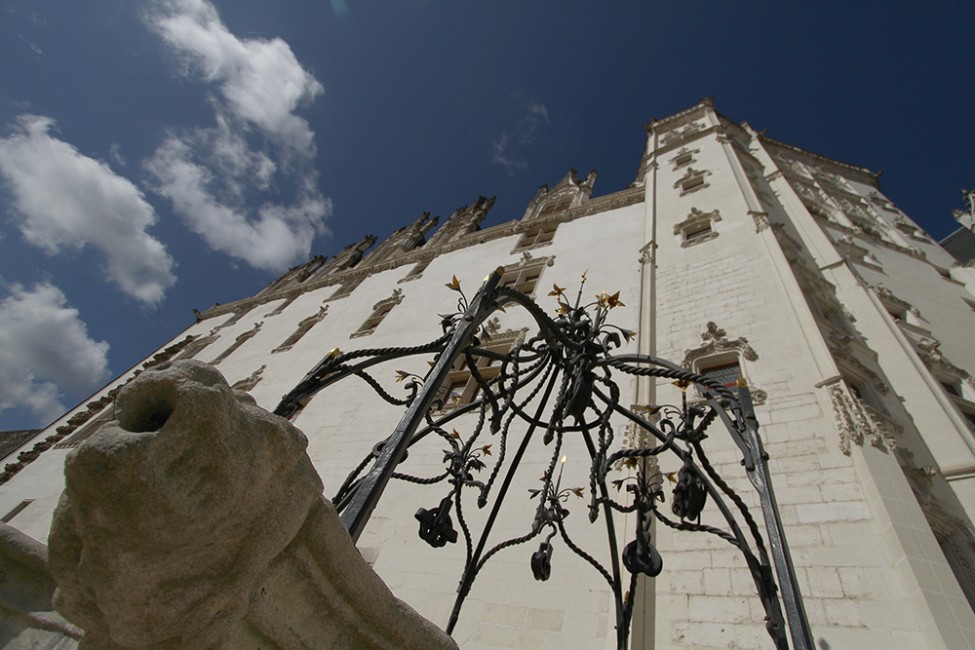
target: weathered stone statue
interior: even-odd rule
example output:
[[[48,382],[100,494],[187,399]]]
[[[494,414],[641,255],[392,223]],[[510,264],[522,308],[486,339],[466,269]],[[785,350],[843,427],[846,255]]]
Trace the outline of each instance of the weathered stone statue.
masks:
[[[394,596],[360,556],[329,502],[321,496],[322,484],[305,451],[306,437],[288,422],[259,408],[247,394],[232,390],[217,370],[197,361],[180,361],[167,368],[145,372],[118,394],[114,420],[67,457],[66,484],[50,535],[50,566],[58,586],[53,603],[63,615],[85,630],[81,648],[457,648],[447,635]]]

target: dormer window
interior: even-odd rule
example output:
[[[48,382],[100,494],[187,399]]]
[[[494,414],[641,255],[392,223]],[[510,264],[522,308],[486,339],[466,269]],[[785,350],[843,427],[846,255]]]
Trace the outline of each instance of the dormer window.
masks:
[[[559,224],[555,222],[547,224],[534,226],[523,232],[521,237],[513,250],[513,252],[531,249],[543,246],[549,244],[553,239]]]
[[[539,211],[537,215],[539,217],[544,217],[564,210],[569,208],[572,202],[572,197],[564,197],[564,198],[546,203]]]
[[[413,266],[406,276],[400,279],[397,283],[403,283],[420,278],[432,260],[428,260],[419,262]]]
[[[365,277],[366,276],[360,276],[344,281],[332,295],[327,298],[328,301],[344,298],[348,296],[361,284]]]

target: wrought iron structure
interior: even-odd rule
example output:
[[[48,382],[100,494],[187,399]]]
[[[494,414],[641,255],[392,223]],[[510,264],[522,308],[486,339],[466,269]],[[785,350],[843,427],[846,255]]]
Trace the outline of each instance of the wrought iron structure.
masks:
[[[638,575],[657,576],[665,563],[653,542],[653,522],[679,530],[713,534],[737,548],[744,557],[765,611],[766,626],[776,648],[813,649],[812,639],[774,496],[749,390],[743,383],[731,388],[657,357],[617,352],[634,334],[606,322],[609,312],[621,304],[618,294],[599,293],[593,303],[581,304],[585,277],[573,304],[558,285],[550,293],[558,300],[558,316],[551,318],[527,295],[500,285],[501,268],[490,275],[470,302],[455,278],[447,286],[460,294],[457,313],[442,317],[443,335],[426,345],[329,353],[279,404],[275,413],[292,418],[316,392],[351,375],[365,380],[385,401],[407,408],[397,428],[362,459],[332,498],[353,539],[358,538],[390,479],[444,485],[447,493],[437,505],[416,511],[420,537],[435,548],[459,541],[457,522],[466,548],[466,560],[447,632],[451,633],[474,582],[489,560],[501,551],[530,542],[538,543],[529,565],[535,580],[548,580],[556,538],[594,568],[609,584],[615,603],[618,648],[627,647]],[[538,440],[550,450],[550,460],[539,487],[528,496],[538,501],[533,521],[525,523],[525,534],[501,541],[490,541],[500,510],[528,447]],[[710,464],[702,444],[712,428],[726,431],[740,451],[745,472],[760,496],[769,548],[744,501]],[[513,303],[525,309],[538,325],[538,333],[503,353],[488,349],[489,333],[483,325],[493,313]],[[681,404],[627,408],[622,404],[615,374],[671,379],[681,390]],[[608,566],[575,543],[566,528],[567,501],[572,494],[588,500],[588,519],[605,525],[609,551]],[[399,371],[397,380],[405,382],[407,395],[397,399],[367,370],[385,361],[433,353],[438,356],[425,377]],[[442,474],[419,478],[396,471],[410,448],[431,435],[447,443]],[[589,488],[568,488],[561,485],[564,441],[581,437],[589,456]],[[476,382],[477,397],[462,404],[446,404],[445,379],[461,364]],[[655,461],[664,452],[681,459],[671,499],[671,516],[663,511],[663,480]],[[463,511],[466,494],[476,498],[477,507],[489,509],[482,532],[474,534]],[[623,418],[643,432],[642,440],[621,444],[610,421]],[[634,539],[619,549],[615,521],[621,516],[636,518]],[[699,516],[710,499],[726,523],[726,529],[701,523]],[[463,421],[474,422],[466,436],[452,427]],[[688,400],[687,390],[696,385],[702,400]],[[489,377],[483,372],[485,360],[494,367]],[[619,468],[629,468],[630,473],[617,479]],[[772,565],[781,585],[781,604]]]

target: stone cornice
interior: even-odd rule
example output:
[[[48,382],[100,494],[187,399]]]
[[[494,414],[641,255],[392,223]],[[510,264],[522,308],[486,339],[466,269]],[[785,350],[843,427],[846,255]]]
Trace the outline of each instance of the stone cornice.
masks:
[[[880,173],[873,172],[866,168],[836,160],[769,137],[760,133],[756,136],[762,143],[771,145],[812,159],[816,161],[833,165],[845,170],[854,172],[867,178],[872,186],[879,189],[879,181]]]
[[[695,118],[689,117],[696,112],[704,113],[707,107],[707,102],[700,102],[690,107],[665,118],[658,120],[655,119],[645,125],[645,129],[649,133],[653,130],[660,130],[662,126],[670,129],[677,125],[681,125],[686,121],[691,121]]]
[[[235,312],[240,309],[251,309],[259,305],[290,297],[295,291],[307,292],[330,286],[341,284],[351,279],[362,278],[402,266],[412,265],[422,261],[428,261],[442,254],[520,233],[531,228],[552,223],[562,223],[643,202],[645,195],[643,187],[631,187],[614,193],[588,200],[567,210],[543,217],[537,217],[527,221],[515,220],[468,234],[457,239],[432,248],[422,247],[391,260],[372,265],[338,271],[321,278],[312,280],[298,287],[291,286],[276,292],[259,295],[212,307],[200,315],[201,320],[220,316]]]

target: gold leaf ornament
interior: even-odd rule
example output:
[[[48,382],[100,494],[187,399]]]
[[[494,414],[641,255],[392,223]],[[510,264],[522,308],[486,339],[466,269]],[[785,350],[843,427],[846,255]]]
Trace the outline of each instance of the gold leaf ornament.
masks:
[[[453,275],[451,282],[447,283],[445,286],[450,289],[456,291],[460,291],[460,283],[456,275]]]

